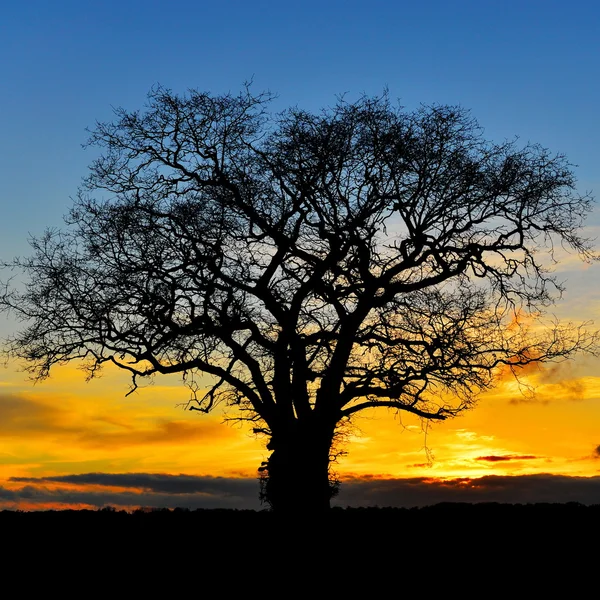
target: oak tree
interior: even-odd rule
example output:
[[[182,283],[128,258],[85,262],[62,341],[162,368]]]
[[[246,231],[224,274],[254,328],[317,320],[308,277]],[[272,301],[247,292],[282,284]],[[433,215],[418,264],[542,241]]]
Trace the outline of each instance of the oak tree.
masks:
[[[580,327],[544,321],[562,286],[551,273],[554,247],[566,247],[586,259],[594,258],[591,245],[580,231],[593,200],[577,193],[571,164],[540,146],[488,142],[468,111],[454,106],[424,106],[410,112],[392,103],[386,95],[349,102],[341,97],[334,106],[317,113],[294,108],[274,114],[269,111],[273,97],[244,88],[240,94],[214,95],[193,90],[182,96],[158,86],[142,111],[117,110],[113,122],[96,123],[88,143],[101,149],[75,199],[63,230],[51,230],[32,241],[32,256],[9,263],[27,276],[23,287],[7,286],[0,302],[24,321],[23,328],[6,343],[9,354],[24,360],[35,378],[45,379],[55,365],[81,360],[91,377],[107,362],[131,373],[134,388],[140,378],[179,372],[193,390],[188,408],[206,412],[223,402],[268,438],[269,457],[264,466],[264,497],[275,510],[327,509],[336,487],[330,472],[332,448],[339,427],[362,410],[381,408],[410,413],[426,420],[447,420],[472,406],[479,392],[493,385],[500,369],[517,369],[531,363],[562,359],[595,345],[595,338]]]

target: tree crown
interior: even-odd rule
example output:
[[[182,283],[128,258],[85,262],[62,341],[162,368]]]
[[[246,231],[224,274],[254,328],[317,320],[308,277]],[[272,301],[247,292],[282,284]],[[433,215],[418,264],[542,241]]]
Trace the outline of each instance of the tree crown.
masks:
[[[338,104],[316,115],[296,108],[270,115],[268,94],[215,95],[193,91],[181,97],[160,86],[152,91],[144,111],[117,110],[113,122],[96,124],[88,142],[104,151],[93,163],[62,229],[32,240],[33,256],[10,263],[30,276],[24,291],[7,288],[0,302],[28,323],[8,344],[9,353],[25,360],[35,378],[45,378],[56,364],[82,359],[92,377],[105,362],[131,372],[133,380],[158,373],[183,373],[195,393],[194,372],[214,377],[205,395],[195,395],[189,407],[209,411],[219,400],[238,407],[259,429],[272,433],[280,424],[319,418],[334,423],[368,407],[388,407],[435,419],[445,419],[471,406],[476,393],[492,384],[497,368],[563,358],[578,350],[595,348],[596,336],[571,325],[532,326],[562,290],[547,262],[556,244],[563,244],[586,260],[595,259],[591,243],[580,231],[593,199],[577,193],[572,167],[564,157],[536,145],[517,146],[515,142],[490,143],[467,110],[450,106],[429,106],[410,112],[391,104],[387,95]]]

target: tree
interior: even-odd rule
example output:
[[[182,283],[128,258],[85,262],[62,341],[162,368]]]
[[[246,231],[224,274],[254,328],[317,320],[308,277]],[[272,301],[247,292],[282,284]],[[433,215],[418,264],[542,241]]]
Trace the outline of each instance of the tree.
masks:
[[[378,407],[411,413],[426,420],[446,420],[473,406],[477,393],[493,385],[500,368],[517,371],[527,364],[566,358],[576,351],[594,349],[597,338],[582,327],[545,322],[545,313],[562,289],[551,272],[553,249],[558,242],[588,260],[594,258],[591,244],[580,232],[593,199],[577,193],[571,164],[540,146],[488,142],[467,110],[449,106],[429,106],[410,112],[392,104],[387,95],[350,102],[340,98],[334,107],[315,114],[294,108],[274,115],[267,112],[272,96],[250,92],[219,96],[193,91],[182,97],[160,87],[151,91],[144,111],[116,110],[114,122],[97,123],[88,143],[104,151],[92,164],[61,230],[49,231],[32,242],[32,256],[9,264],[28,275],[24,288],[6,286],[1,305],[25,320],[24,328],[6,343],[9,355],[25,360],[34,379],[45,379],[55,365],[81,360],[92,378],[107,362],[131,373],[134,389],[140,378],[180,372],[193,391],[188,408],[207,412],[222,402],[236,409],[235,415],[268,436],[269,459],[264,465],[265,498],[275,510],[327,509],[336,487],[330,473],[333,443],[341,425],[361,411]],[[198,373],[212,379],[203,395]]]

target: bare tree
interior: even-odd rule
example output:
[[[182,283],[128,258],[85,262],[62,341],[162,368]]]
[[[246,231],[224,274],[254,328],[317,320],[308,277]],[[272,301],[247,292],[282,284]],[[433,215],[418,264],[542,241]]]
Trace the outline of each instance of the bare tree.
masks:
[[[588,260],[594,258],[590,242],[580,234],[592,200],[577,193],[570,163],[538,146],[488,142],[468,112],[458,107],[434,106],[407,112],[383,97],[344,101],[316,115],[295,108],[273,116],[268,111],[271,96],[244,89],[239,95],[216,96],[192,90],[183,97],[157,87],[142,112],[117,109],[114,122],[97,124],[88,143],[104,151],[93,163],[62,229],[33,240],[33,256],[7,264],[26,273],[25,288],[6,287],[1,303],[24,321],[23,329],[6,343],[9,355],[25,360],[34,378],[45,379],[54,365],[81,360],[92,378],[106,362],[132,373],[134,388],[140,378],[180,372],[195,392],[188,408],[207,412],[221,402],[236,408],[235,414],[269,437],[270,456],[264,467],[266,499],[275,510],[328,508],[335,489],[330,473],[332,444],[340,425],[360,411],[378,407],[408,412],[427,420],[445,420],[473,406],[477,393],[493,385],[498,369],[566,358],[576,351],[594,349],[597,338],[580,327],[543,322],[545,313],[562,289],[551,272],[554,245],[561,244]],[[205,394],[198,394],[205,382],[197,374],[213,378]]]

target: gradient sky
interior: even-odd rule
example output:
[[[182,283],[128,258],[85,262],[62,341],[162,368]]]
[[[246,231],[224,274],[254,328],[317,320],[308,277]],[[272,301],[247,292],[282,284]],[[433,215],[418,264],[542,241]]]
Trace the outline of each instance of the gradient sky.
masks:
[[[5,4],[0,15],[1,148],[0,173],[0,259],[28,253],[27,237],[59,225],[94,153],[81,147],[95,121],[111,119],[112,107],[141,108],[149,88],[158,83],[180,93],[191,87],[217,94],[238,90],[244,81],[253,79],[253,89],[276,92],[275,110],[294,105],[313,110],[335,103],[336,94],[379,94],[385,87],[410,110],[422,103],[458,104],[471,110],[492,140],[519,137],[565,154],[575,166],[580,190],[600,193],[600,6],[597,2],[532,0],[396,2],[389,1],[215,2],[113,0],[31,2]],[[57,370],[52,380],[33,386],[13,363],[0,370],[0,507],[92,506],[113,505],[256,506],[256,469],[268,451],[244,429],[221,424],[224,415],[200,416],[177,407],[189,394],[176,378],[165,378],[125,399],[127,376],[115,372],[87,385],[74,367]],[[600,502],[600,360],[587,357],[552,367],[530,369],[529,380],[539,388],[534,400],[523,396],[508,376],[467,415],[423,431],[420,422],[375,412],[358,421],[336,470],[348,482],[339,503],[423,504],[453,498]],[[600,319],[600,264],[586,265],[566,255],[558,270],[568,289],[555,311],[563,319]],[[596,209],[588,221],[589,236],[600,232],[600,209]],[[6,336],[18,325],[0,316],[0,335]]]

